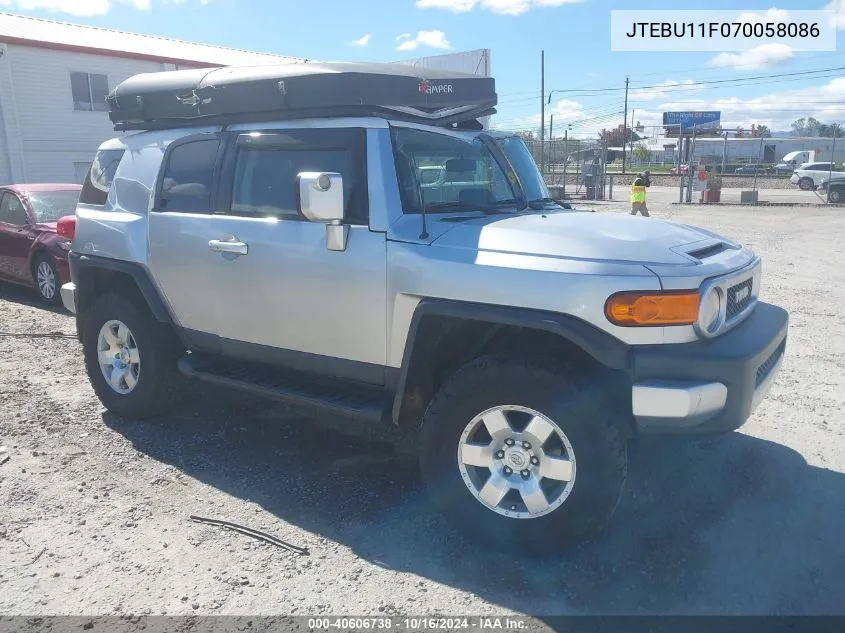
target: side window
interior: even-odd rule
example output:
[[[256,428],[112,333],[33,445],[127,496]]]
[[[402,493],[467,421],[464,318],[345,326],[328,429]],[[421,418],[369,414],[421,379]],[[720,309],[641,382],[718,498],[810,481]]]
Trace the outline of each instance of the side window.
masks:
[[[101,206],[106,204],[110,188],[119,164],[124,154],[124,150],[102,150],[97,152],[85,178],[79,200],[79,204],[85,204]]]
[[[16,195],[9,192],[4,192],[0,201],[0,222],[15,225],[26,225],[28,220],[25,208]]]
[[[366,223],[366,214],[361,212],[361,206],[356,198],[358,171],[354,168],[351,151],[341,148],[299,148],[262,148],[240,147],[236,158],[231,208],[232,213],[243,214],[297,217],[297,174],[306,171],[324,171],[341,173],[343,179],[345,216],[352,223]]]
[[[198,213],[212,213],[212,183],[220,145],[220,140],[212,139],[192,140],[175,146],[169,154],[161,182],[158,209]]]

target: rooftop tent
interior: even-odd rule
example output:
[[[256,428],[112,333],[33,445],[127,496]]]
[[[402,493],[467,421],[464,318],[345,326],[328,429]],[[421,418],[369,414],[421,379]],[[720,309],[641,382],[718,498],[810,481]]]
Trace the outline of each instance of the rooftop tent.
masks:
[[[169,71],[136,75],[119,84],[108,97],[110,119],[118,131],[158,129],[225,122],[265,120],[269,118],[297,118],[327,116],[354,116],[375,115],[453,126],[477,123],[477,118],[494,113],[497,101],[494,79],[451,71],[415,68],[397,64],[329,63],[304,61],[274,65]]]

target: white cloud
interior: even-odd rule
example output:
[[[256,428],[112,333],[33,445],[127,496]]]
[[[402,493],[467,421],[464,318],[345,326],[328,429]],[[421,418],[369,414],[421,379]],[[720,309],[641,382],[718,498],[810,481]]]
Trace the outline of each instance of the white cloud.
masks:
[[[654,101],[666,98],[674,92],[678,92],[685,93],[698,91],[702,88],[693,80],[676,81],[672,80],[667,80],[659,84],[648,88],[634,88],[629,91],[629,98],[634,101]]]
[[[433,8],[450,11],[454,13],[463,13],[471,11],[477,7],[502,15],[520,15],[534,8],[555,7],[582,2],[584,0],[416,0],[416,7],[423,9]]]
[[[832,21],[835,28],[845,30],[845,0],[832,0],[823,9],[835,12]]]
[[[752,12],[744,12],[740,14],[736,21],[740,23],[755,23],[764,22],[762,23],[772,22],[776,23],[781,22],[786,22],[789,15],[787,11],[779,9],[773,7],[762,13]]]
[[[451,45],[442,31],[435,30],[429,31],[418,31],[415,37],[409,33],[405,33],[400,35],[396,38],[399,43],[396,50],[401,51],[412,51],[422,47],[426,47],[440,49],[450,49]]]
[[[116,4],[127,5],[139,10],[148,10],[151,6],[151,0],[0,0],[0,7],[26,11],[42,11],[63,13],[76,16],[95,16],[107,14]],[[181,4],[192,0],[162,0],[166,3]],[[211,0],[193,0],[201,4],[208,4]]]
[[[636,108],[635,119],[645,126],[644,134],[651,137],[657,129],[661,133],[662,113],[666,111],[720,111],[722,128],[731,129],[742,127],[747,130],[753,125],[765,125],[774,131],[789,130],[792,122],[802,117],[813,117],[824,123],[838,122],[845,123],[845,76],[820,85],[781,92],[777,92],[746,99],[736,98],[710,99],[705,97],[691,99],[682,92],[675,101],[657,102],[646,108]],[[559,102],[553,107],[555,136],[562,135],[564,122],[574,122],[573,129],[569,134],[570,138],[595,138],[602,128],[611,128],[623,123],[621,114],[601,117],[608,110],[575,101],[565,100]],[[493,121],[494,125],[509,129],[522,129],[539,130],[539,115],[515,118],[504,112]]]
[[[358,39],[348,43],[349,46],[357,47],[361,48],[366,47],[369,43],[372,36],[368,33]]]
[[[782,43],[772,43],[757,46],[748,50],[736,53],[721,53],[712,58],[708,63],[709,66],[731,68],[738,70],[751,70],[776,66],[790,61],[794,55],[792,48]]]

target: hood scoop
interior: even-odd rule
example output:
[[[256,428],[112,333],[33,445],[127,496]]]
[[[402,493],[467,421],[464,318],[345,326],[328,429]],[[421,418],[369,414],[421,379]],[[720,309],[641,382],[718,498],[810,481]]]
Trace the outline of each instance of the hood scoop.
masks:
[[[732,248],[731,246],[723,242],[719,242],[690,251],[687,254],[692,257],[701,261],[712,257]]]

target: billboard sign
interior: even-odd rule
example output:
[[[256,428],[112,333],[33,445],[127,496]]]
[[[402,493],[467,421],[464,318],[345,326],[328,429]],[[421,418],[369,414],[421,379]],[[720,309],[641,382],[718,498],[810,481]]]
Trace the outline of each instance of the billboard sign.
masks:
[[[684,112],[663,112],[663,127],[680,128],[684,130],[702,129],[715,128],[720,121],[720,111],[688,111]]]

